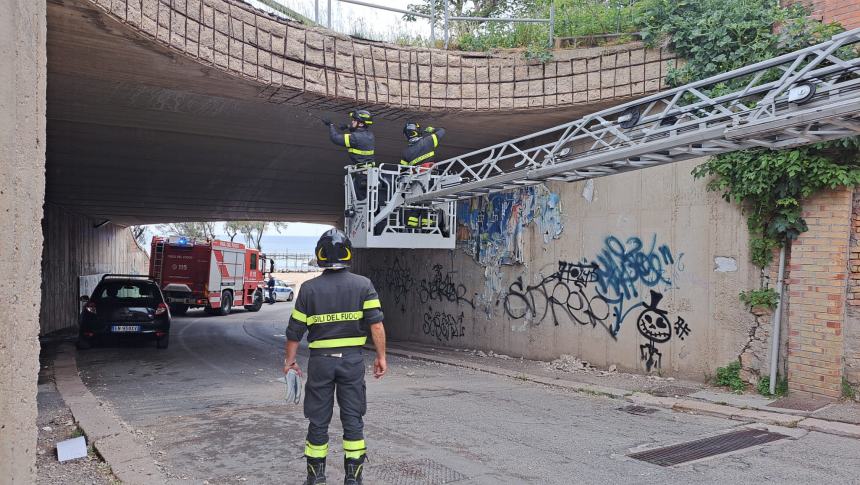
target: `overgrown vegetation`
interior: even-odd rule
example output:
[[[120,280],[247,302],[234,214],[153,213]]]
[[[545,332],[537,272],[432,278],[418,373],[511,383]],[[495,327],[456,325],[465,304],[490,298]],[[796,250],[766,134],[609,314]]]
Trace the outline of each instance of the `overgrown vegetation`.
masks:
[[[742,291],[740,294],[740,300],[750,308],[762,306],[772,310],[776,308],[779,301],[779,296],[777,292],[771,288],[761,288],[761,289]]]
[[[757,389],[758,393],[766,397],[782,397],[788,394],[788,383],[787,379],[778,377],[776,385],[774,390],[774,394],[770,394],[770,376],[762,376],[758,382]]]
[[[784,8],[765,0],[659,0],[649,5],[642,18],[643,39],[652,44],[667,38],[669,47],[686,62],[681,66],[670,70],[666,80],[673,85],[681,85],[777,56],[820,42],[842,30],[838,25],[821,23],[807,17],[808,12],[799,6]],[[694,170],[696,178],[709,177],[708,190],[722,192],[724,200],[743,205],[747,213],[752,263],[765,268],[772,260],[774,251],[808,229],[801,213],[803,200],[821,190],[860,184],[860,142],[854,138],[778,151],[755,149],[716,156]],[[735,86],[727,83],[716,86],[710,95],[738,88],[745,80],[737,80]],[[775,69],[771,76],[777,76],[781,73]]]
[[[843,398],[850,399],[854,399],[857,394],[857,390],[851,384],[848,380],[843,377],[841,384],[842,391],[841,393]]]
[[[746,388],[746,383],[741,379],[740,375],[741,365],[739,361],[734,361],[724,367],[719,367],[716,369],[716,373],[714,381],[716,385],[726,387],[739,394],[744,392]]]

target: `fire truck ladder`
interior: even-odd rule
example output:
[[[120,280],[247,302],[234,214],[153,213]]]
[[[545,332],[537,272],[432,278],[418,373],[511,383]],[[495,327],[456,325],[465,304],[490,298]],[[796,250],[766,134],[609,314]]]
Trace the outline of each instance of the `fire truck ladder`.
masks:
[[[757,147],[781,149],[860,134],[860,52],[860,28],[833,36],[826,42],[595,113],[574,121],[436,163],[432,173],[407,173],[402,175],[394,193],[370,221],[380,223],[379,215],[396,213],[404,207],[426,207],[429,214],[438,211],[450,214],[456,202],[478,196],[543,183],[547,180],[573,182],[706,156]],[[416,245],[387,247],[428,247]]]
[[[153,280],[159,285],[161,285],[163,270],[164,248],[165,242],[163,239],[156,242],[152,256],[153,258],[153,263],[152,265],[154,273],[152,276]]]

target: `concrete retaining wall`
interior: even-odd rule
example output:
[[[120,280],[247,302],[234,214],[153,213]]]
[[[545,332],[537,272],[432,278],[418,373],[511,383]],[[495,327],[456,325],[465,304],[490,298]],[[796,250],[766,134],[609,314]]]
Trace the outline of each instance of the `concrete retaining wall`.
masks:
[[[357,39],[273,17],[242,2],[230,0],[84,0],[100,7],[144,36],[158,41],[207,66],[261,83],[260,96],[274,103],[326,105],[330,109],[376,105],[377,116],[386,116],[384,105],[399,115],[403,108],[425,111],[454,110],[509,111],[515,109],[542,109],[605,101],[655,92],[664,86],[665,73],[676,63],[675,55],[665,49],[645,49],[641,43],[612,47],[558,51],[551,62],[526,61],[519,52],[508,54],[473,53],[406,47]]]
[[[3,230],[0,240],[0,294],[4,295],[4,308],[0,315],[0,436],[0,480],[4,483],[33,483],[35,479],[36,417],[36,390],[39,352],[38,331],[40,264],[42,241],[41,222],[45,179],[46,21],[44,0],[0,0],[0,124],[0,226]]]
[[[702,379],[745,352],[753,373],[767,369],[768,318],[755,319],[738,300],[739,291],[757,286],[760,272],[749,262],[745,216],[734,206],[706,191],[703,181],[695,181],[690,173],[697,160],[574,184],[551,183],[547,188],[495,197],[459,210],[459,220],[472,227],[459,227],[460,246],[455,251],[362,250],[356,270],[372,277],[382,297],[387,327],[393,338],[415,340],[438,345],[484,349],[519,357],[550,359],[569,353],[596,365]]]
[[[103,273],[148,274],[148,256],[135,242],[128,228],[114,225],[109,223],[99,228],[93,226],[101,221],[70,212],[59,206],[46,203],[44,226],[45,241],[42,262],[43,281],[40,319],[41,335],[77,326],[79,307],[78,278],[83,275]]]

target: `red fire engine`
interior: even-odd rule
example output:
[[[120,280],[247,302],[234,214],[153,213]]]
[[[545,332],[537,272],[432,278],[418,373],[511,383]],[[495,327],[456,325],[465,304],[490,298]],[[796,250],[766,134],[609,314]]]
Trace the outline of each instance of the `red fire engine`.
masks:
[[[249,311],[259,311],[263,304],[264,258],[258,250],[246,248],[243,244],[217,240],[197,240],[181,236],[161,237],[155,236],[152,241],[149,276],[159,284],[174,315],[182,315],[190,308],[203,307],[208,314],[228,315],[234,305],[242,305]]]

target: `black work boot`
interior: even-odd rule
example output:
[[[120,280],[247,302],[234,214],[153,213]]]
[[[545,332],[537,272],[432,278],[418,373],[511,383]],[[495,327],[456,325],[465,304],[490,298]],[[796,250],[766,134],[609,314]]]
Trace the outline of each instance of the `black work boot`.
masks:
[[[366,455],[363,455],[359,458],[344,458],[344,464],[345,472],[344,485],[362,485],[362,479],[363,465],[365,461]]]
[[[307,458],[307,478],[303,485],[326,485],[325,469],[326,459],[324,458]]]

